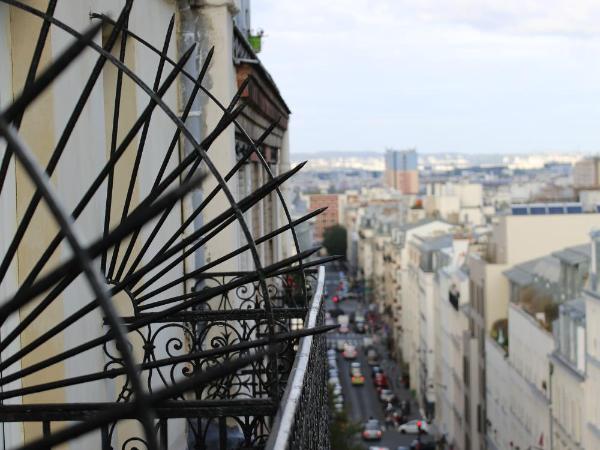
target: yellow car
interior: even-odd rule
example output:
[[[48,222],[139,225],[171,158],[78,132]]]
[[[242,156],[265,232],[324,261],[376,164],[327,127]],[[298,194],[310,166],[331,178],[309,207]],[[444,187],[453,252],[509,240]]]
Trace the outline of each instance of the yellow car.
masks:
[[[355,385],[360,386],[364,385],[365,379],[365,377],[361,374],[355,374],[351,377],[351,381],[352,385]]]

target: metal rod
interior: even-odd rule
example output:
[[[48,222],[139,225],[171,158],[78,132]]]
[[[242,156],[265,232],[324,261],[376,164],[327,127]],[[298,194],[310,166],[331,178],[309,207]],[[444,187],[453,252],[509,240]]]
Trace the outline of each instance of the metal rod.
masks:
[[[136,301],[140,303],[151,297],[161,293],[170,288],[178,284],[196,276],[213,268],[248,250],[248,246],[245,245],[206,264],[200,268],[186,274],[150,292],[143,296],[138,297],[139,294],[149,287],[150,282],[146,283],[132,294],[136,297]],[[268,241],[286,231],[322,213],[328,207],[324,207],[313,211],[306,215],[267,234],[257,239],[255,244],[260,244]]]
[[[185,294],[166,300],[170,303],[180,302],[174,305],[150,314],[132,323],[127,325],[128,333],[150,324],[154,321],[203,303],[217,296],[241,286],[259,280],[259,275],[254,271],[246,275],[221,286],[202,290],[204,291]],[[0,386],[44,369],[78,354],[108,342],[114,338],[111,330],[103,336],[91,340],[51,357],[45,359],[7,375],[0,379]],[[321,248],[317,247],[271,265],[265,269],[265,274],[276,273],[287,266],[296,262],[301,258],[308,258]],[[70,324],[75,322],[79,313],[84,315],[96,307],[96,299],[82,308],[81,312],[66,319],[54,328],[64,329],[66,323]],[[24,350],[30,351],[33,343],[37,348],[58,332],[52,329],[43,334],[25,348],[18,352],[21,358]],[[18,359],[13,355],[1,364],[0,371],[15,363]]]
[[[38,450],[42,448],[51,448],[86,434],[93,430],[116,421],[122,417],[126,417],[135,411],[135,405],[130,403],[120,403],[106,411],[100,412],[86,421],[60,430],[45,438],[32,441],[24,445],[20,450]],[[148,396],[149,406],[154,407],[159,406],[164,402],[169,399],[191,390],[196,386],[225,376],[263,358],[272,352],[262,351],[249,356],[227,361],[220,365],[206,370],[196,375]]]
[[[139,372],[191,361],[198,359],[226,355],[265,346],[271,344],[280,343],[308,336],[325,333],[337,328],[336,324],[326,326],[318,326],[282,333],[278,333],[270,337],[260,338],[237,344],[214,348],[208,350],[193,352],[179,356],[160,359],[137,365]],[[126,369],[120,368],[58,380],[7,391],[0,393],[0,400],[29,395],[70,386],[106,379],[113,379],[118,376],[127,374]]]
[[[115,87],[114,104],[110,146],[110,157],[114,155],[117,149],[117,142],[119,130],[119,122],[121,102],[123,78],[123,72],[117,66],[117,77]],[[114,164],[109,168],[107,180],[107,189],[105,203],[104,236],[108,235],[112,212],[112,206],[114,175]],[[119,53],[119,62],[124,63],[126,55],[127,34],[122,32],[121,37]],[[102,273],[106,273],[106,266],[107,254],[105,250],[101,257],[101,269]],[[124,25],[126,27],[128,23],[128,17]]]
[[[143,125],[136,155],[132,170],[120,220],[123,221],[127,217],[129,210],[133,194],[133,190],[135,185],[148,133],[149,128],[152,118],[152,112]],[[121,244],[118,241],[112,251],[111,261],[107,275],[107,279],[112,279]],[[165,63],[164,59],[161,55],[155,76],[153,90],[158,91]],[[163,46],[163,54],[167,54],[173,30],[175,16],[173,15],[169,23]],[[127,259],[123,259],[122,264],[126,264]]]

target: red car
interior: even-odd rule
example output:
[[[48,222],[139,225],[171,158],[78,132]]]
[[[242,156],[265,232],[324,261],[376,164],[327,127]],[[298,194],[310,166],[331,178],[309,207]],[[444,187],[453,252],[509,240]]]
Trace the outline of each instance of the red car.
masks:
[[[373,382],[379,394],[382,389],[388,388],[388,381],[386,376],[382,373],[379,373],[375,375]]]

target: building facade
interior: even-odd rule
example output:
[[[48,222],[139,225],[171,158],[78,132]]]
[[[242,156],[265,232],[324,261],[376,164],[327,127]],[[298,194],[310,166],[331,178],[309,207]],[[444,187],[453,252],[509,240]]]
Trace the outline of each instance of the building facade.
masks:
[[[386,186],[396,190],[403,194],[418,194],[419,190],[418,165],[417,150],[386,150],[385,157],[385,171],[384,178]]]
[[[311,194],[309,198],[309,207],[311,211],[321,208],[326,207],[326,210],[316,218],[314,230],[314,240],[320,243],[323,239],[323,234],[326,229],[334,226],[340,224],[340,215],[341,211],[340,202],[341,202],[340,195],[336,194]]]

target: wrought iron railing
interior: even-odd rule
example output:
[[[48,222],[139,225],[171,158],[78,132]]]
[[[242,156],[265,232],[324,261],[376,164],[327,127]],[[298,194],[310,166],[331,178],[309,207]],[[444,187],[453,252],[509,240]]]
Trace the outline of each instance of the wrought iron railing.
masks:
[[[0,15],[10,10],[11,33],[27,23],[26,36],[34,36],[31,55],[20,54],[27,45],[15,45],[11,57],[28,69],[21,92],[0,110],[0,342],[0,441],[5,448],[45,449],[76,441],[80,448],[130,448],[263,449],[294,365],[305,359],[306,351],[295,354],[299,339],[328,331],[317,318],[319,295],[314,295],[308,272],[335,257],[307,261],[318,249],[300,251],[294,227],[321,212],[316,210],[293,222],[279,186],[303,167],[274,175],[260,148],[277,124],[272,124],[254,141],[236,120],[245,105],[238,104],[247,85],[243,81],[228,106],[221,104],[202,84],[213,54],[209,51],[197,75],[185,70],[195,48],[185,49],[177,62],[168,57],[176,18],[167,23],[163,47],[158,49],[128,28],[133,1],[127,0],[117,20],[92,12],[93,26],[81,33],[54,16],[58,0],[48,0],[44,12],[20,0],[0,0]],[[216,167],[211,146],[230,125],[246,143],[236,163],[223,175]],[[245,216],[267,198],[276,199],[287,222],[254,237]],[[223,111],[219,121],[202,140],[185,124],[198,94]],[[244,242],[209,262],[198,258],[192,270],[184,263],[229,229],[238,229]],[[238,199],[228,184],[252,156],[263,172],[265,183]],[[296,251],[284,260],[263,262],[259,248],[290,233]],[[127,63],[127,45],[133,45],[154,62],[154,81],[151,87]],[[183,76],[194,88],[182,110],[164,98],[171,87]],[[67,89],[53,91],[61,108],[39,107],[48,98],[43,95],[64,72],[81,77]],[[314,394],[326,386],[323,373],[301,394],[300,404],[322,405],[325,398]],[[323,344],[320,338],[312,341],[307,365],[321,374]],[[252,265],[243,272],[215,272],[245,253]],[[202,199],[184,214],[183,199],[202,185]],[[57,33],[64,52],[48,61],[51,33]],[[305,418],[298,411],[290,435],[299,440]],[[103,107],[107,107],[101,127],[90,126],[88,119]],[[54,136],[41,138],[43,122],[55,120]],[[78,234],[79,226],[100,236],[85,242]],[[176,149],[181,138],[191,147],[190,153],[180,156]],[[39,153],[50,156],[44,169],[34,157]],[[129,121],[119,111],[132,103],[145,107],[128,109]],[[61,176],[63,197],[52,181]],[[37,35],[29,28],[37,19],[40,27]],[[87,56],[82,67],[76,59],[84,52]],[[3,51],[0,64],[12,64]],[[86,176],[73,173],[79,163]],[[95,90],[102,79],[102,95]],[[66,116],[48,117],[49,111]],[[195,280],[197,289],[187,288]]]
[[[327,383],[326,352],[326,341],[324,335],[301,337],[289,381],[281,401],[279,410],[266,446],[266,450],[311,449],[317,450],[330,448],[329,439],[329,417]],[[322,325],[324,321],[323,296],[325,268],[321,267],[318,273],[318,280],[311,306],[306,319],[305,325],[310,328]]]

